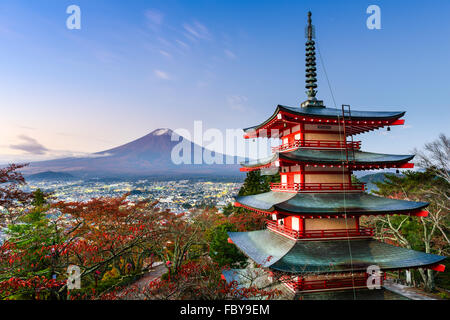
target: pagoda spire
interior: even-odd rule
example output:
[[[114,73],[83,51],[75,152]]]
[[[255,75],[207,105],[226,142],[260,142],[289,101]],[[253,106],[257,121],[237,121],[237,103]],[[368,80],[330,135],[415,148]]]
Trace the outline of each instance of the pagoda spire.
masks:
[[[309,10],[308,15],[308,24],[306,30],[306,36],[307,40],[306,45],[306,74],[305,87],[307,90],[306,92],[309,99],[301,104],[302,107],[308,107],[312,106],[319,107],[324,107],[322,101],[316,99],[317,90],[315,90],[317,87],[317,82],[315,46],[315,41],[313,40],[315,37],[315,29],[312,24],[312,20],[311,18],[312,14]]]

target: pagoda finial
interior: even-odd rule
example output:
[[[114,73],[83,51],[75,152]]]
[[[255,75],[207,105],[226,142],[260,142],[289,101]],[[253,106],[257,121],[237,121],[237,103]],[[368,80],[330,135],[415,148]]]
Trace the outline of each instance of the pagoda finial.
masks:
[[[308,100],[302,103],[302,107],[311,106],[319,106],[323,107],[323,102],[316,99],[317,90],[315,90],[317,87],[317,81],[315,49],[315,41],[313,40],[315,37],[315,29],[312,24],[312,20],[311,18],[312,14],[309,10],[308,15],[308,23],[305,34],[307,39],[306,46],[306,83],[305,88],[308,90],[306,91],[308,98]]]
[[[312,19],[311,18],[312,14],[309,10],[308,15],[308,19],[307,36],[308,40],[312,40],[314,36],[313,33]]]

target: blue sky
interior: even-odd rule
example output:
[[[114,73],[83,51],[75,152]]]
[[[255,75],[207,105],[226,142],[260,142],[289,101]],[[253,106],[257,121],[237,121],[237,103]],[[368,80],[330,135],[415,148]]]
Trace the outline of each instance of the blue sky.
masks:
[[[42,159],[101,151],[133,140],[161,127],[192,129],[195,120],[202,120],[204,128],[242,128],[260,123],[272,114],[277,104],[296,106],[305,99],[304,78],[304,32],[307,11],[312,10],[318,43],[338,106],[344,103],[360,110],[407,110],[405,126],[358,136],[355,140],[363,140],[364,150],[403,154],[434,139],[442,132],[449,134],[450,80],[449,1],[193,1],[158,1],[42,0],[38,1],[2,0],[0,4],[0,161]],[[81,30],[67,30],[66,25],[66,7],[76,3],[81,9]],[[366,26],[366,9],[371,3],[381,7],[381,30],[369,30]],[[319,58],[319,97],[331,108],[333,103]]]

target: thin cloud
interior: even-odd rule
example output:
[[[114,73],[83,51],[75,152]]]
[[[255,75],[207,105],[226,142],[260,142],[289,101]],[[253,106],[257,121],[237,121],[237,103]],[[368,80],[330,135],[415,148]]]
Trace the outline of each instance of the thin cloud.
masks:
[[[155,29],[162,25],[164,18],[164,14],[158,10],[154,9],[150,9],[146,11],[145,12],[145,16],[147,20],[147,24],[150,28]]]
[[[166,51],[162,50],[160,50],[159,53],[164,56],[168,58],[171,58],[172,56],[171,54]]]
[[[232,110],[240,111],[244,111],[245,110],[245,106],[244,106],[248,100],[249,99],[245,96],[236,95],[232,95],[227,97],[227,101],[229,105]]]
[[[165,72],[160,70],[154,70],[154,72],[155,76],[159,78],[160,79],[166,80],[170,80],[172,78],[168,75],[169,74]]]
[[[184,35],[191,39],[196,39],[209,40],[211,37],[209,30],[202,24],[197,21],[195,21],[191,24],[187,24],[187,23],[183,24],[183,28],[189,33]]]
[[[229,58],[231,59],[235,59],[236,57],[236,55],[231,51],[227,49],[228,50],[224,50],[225,55]]]
[[[30,130],[36,130],[36,128],[27,126],[18,126],[18,128]]]
[[[12,149],[23,151],[29,154],[38,155],[43,155],[50,151],[36,140],[32,138],[25,135],[20,135],[18,138],[22,141],[21,143],[8,146]]]
[[[182,47],[186,49],[189,49],[190,48],[189,45],[182,41],[177,39],[176,41],[175,39],[176,43],[177,43]]]

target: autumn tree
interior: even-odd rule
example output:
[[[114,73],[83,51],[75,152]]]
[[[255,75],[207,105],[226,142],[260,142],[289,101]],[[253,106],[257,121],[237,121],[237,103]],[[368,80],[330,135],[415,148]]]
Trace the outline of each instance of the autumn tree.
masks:
[[[222,269],[208,257],[204,257],[195,261],[191,261],[185,264],[180,268],[179,272],[170,279],[157,279],[146,285],[143,289],[136,292],[140,297],[147,299],[170,300],[218,300],[265,299],[271,299],[280,295],[281,292],[271,284],[261,288],[254,284],[254,280],[247,286],[242,286],[236,281],[232,281],[228,283],[222,278]]]
[[[97,272],[104,273],[111,267],[117,269],[120,276],[124,277],[131,273],[139,273],[143,271],[143,260],[151,254],[149,249],[165,240],[164,235],[167,230],[167,223],[171,221],[172,216],[169,212],[161,211],[156,208],[156,203],[151,203],[147,201],[131,202],[127,201],[127,195],[116,198],[105,198],[93,199],[86,203],[76,202],[68,203],[60,202],[52,206],[59,211],[61,215],[66,215],[70,217],[66,236],[71,245],[68,245],[68,249],[71,253],[71,262],[81,268],[81,276],[92,280]]]
[[[0,228],[14,222],[14,220],[18,218],[26,205],[29,204],[33,197],[31,193],[23,191],[22,188],[26,183],[22,174],[19,170],[28,165],[26,164],[11,164],[4,168],[0,168]]]
[[[428,217],[390,216],[368,218],[368,223],[375,227],[377,237],[384,241],[393,243],[411,249],[448,256],[450,247],[449,236],[449,196],[450,144],[449,139],[442,133],[437,140],[426,144],[423,150],[415,150],[417,163],[422,171],[407,171],[402,175],[385,174],[386,180],[376,183],[379,190],[375,193],[385,197],[415,201],[429,202],[431,204],[425,209],[429,212]],[[418,274],[419,279],[427,291],[432,291],[435,287],[436,271],[419,269]],[[449,280],[445,273],[438,275],[444,286],[449,284]],[[416,272],[407,271],[407,280]]]

